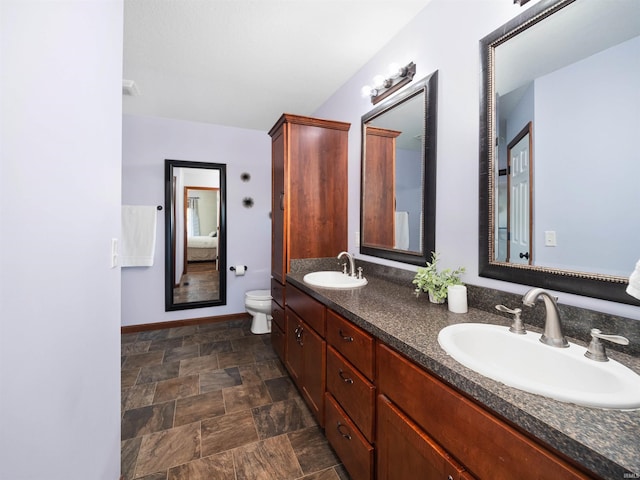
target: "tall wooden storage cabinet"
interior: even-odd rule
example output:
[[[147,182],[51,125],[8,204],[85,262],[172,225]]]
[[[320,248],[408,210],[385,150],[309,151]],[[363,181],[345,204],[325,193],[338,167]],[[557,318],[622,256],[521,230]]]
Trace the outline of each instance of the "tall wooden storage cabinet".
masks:
[[[347,206],[348,164],[348,131],[351,124],[288,114],[283,114],[269,132],[272,139],[272,277],[284,286],[291,259],[330,257],[347,248],[348,240]]]

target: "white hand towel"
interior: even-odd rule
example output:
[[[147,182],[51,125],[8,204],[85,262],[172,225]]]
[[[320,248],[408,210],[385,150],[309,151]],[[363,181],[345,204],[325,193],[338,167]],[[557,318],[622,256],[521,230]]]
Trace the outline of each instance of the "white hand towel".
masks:
[[[121,258],[120,264],[122,267],[143,266],[152,266],[154,259],[156,235],[157,211],[157,206],[144,206],[122,205],[122,237],[120,258]]]
[[[395,244],[394,248],[404,250],[408,250],[409,246],[409,221],[408,212],[404,211],[395,211]]]
[[[626,290],[626,293],[640,300],[640,259],[636,264],[635,269],[632,273],[629,278],[629,284]]]

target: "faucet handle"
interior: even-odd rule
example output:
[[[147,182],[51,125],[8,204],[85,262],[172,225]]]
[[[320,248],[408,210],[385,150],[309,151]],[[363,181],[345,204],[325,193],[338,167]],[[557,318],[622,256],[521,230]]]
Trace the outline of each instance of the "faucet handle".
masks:
[[[341,272],[345,275],[348,275],[348,266],[347,262],[343,262],[342,265],[343,271]]]
[[[513,322],[510,328],[509,327],[509,331],[516,334],[526,334],[526,330],[522,321],[521,316],[522,309],[518,308],[512,309],[500,304],[495,306],[496,310],[506,313],[513,314],[514,316]]]
[[[593,327],[590,332],[592,337],[592,339],[585,354],[586,357],[596,361],[605,362],[609,360],[606,354],[605,345],[599,340],[601,339],[610,341],[617,344],[628,345],[629,341],[625,336],[602,334],[600,330]]]

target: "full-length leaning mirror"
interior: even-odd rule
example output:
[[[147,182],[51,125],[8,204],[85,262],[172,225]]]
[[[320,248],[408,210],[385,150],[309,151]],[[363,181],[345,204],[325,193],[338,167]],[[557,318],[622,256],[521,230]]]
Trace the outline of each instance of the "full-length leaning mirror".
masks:
[[[632,304],[639,302],[625,293],[628,277],[640,256],[640,187],[640,157],[636,143],[640,125],[640,2],[633,0],[606,2],[595,0],[542,0],[512,21],[481,40],[482,78],[480,136],[480,275],[488,277]]]
[[[226,165],[175,160],[165,160],[165,311],[221,305],[226,305]]]
[[[436,155],[437,103],[437,70],[409,89],[389,99],[362,117],[361,212],[361,253],[406,263],[423,265],[435,247]]]

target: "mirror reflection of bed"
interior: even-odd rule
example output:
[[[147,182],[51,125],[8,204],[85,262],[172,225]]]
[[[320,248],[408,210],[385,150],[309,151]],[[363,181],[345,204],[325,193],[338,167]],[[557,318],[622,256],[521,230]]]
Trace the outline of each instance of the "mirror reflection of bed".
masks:
[[[183,249],[184,255],[183,270],[178,283],[174,289],[174,303],[185,303],[215,300],[219,298],[219,263],[218,239],[220,220],[220,193],[219,188],[192,186],[184,186],[184,206],[183,219],[185,244]]]

